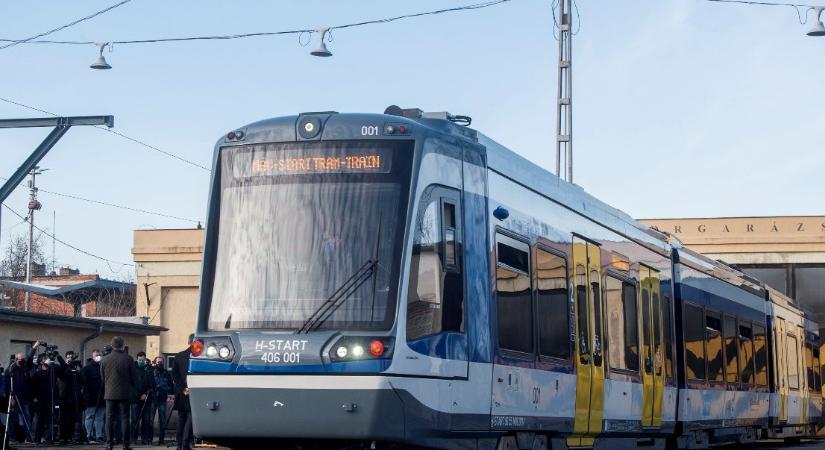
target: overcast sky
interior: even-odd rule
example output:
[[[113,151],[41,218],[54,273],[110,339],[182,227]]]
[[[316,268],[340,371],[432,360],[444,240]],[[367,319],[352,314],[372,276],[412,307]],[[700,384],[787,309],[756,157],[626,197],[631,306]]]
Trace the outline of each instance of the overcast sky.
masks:
[[[734,5],[697,0],[578,0],[582,25],[574,40],[574,130],[576,183],[603,200],[638,218],[822,214],[825,189],[825,38],[808,38],[793,8]],[[548,169],[554,164],[554,149],[557,46],[549,0],[515,0],[491,8],[334,31],[331,58],[312,58],[294,35],[235,40],[143,45],[117,45],[105,55],[113,70],[97,71],[87,68],[95,59],[94,46],[20,45],[0,51],[0,96],[64,115],[114,114],[116,130],[202,165],[210,164],[214,142],[225,132],[252,121],[306,111],[381,112],[391,104],[473,116],[474,127]],[[351,0],[286,2],[137,0],[48,38],[101,41],[314,28],[471,3],[428,0],[409,2]],[[98,129],[73,128],[40,164],[50,169],[38,182],[43,189],[198,220],[204,218],[209,173]],[[194,223],[95,205],[42,192],[36,223],[50,230],[56,212],[56,236],[82,249],[116,261],[130,263],[133,229],[191,227]],[[0,37],[18,39],[40,33],[110,5],[115,1],[46,1],[0,3]],[[0,176],[8,176],[43,138],[47,129],[0,130]],[[124,277],[131,269],[93,259],[57,243],[57,262],[107,277]],[[2,247],[11,235],[26,232],[26,225],[3,210]],[[33,117],[41,114],[0,102],[0,118]],[[6,203],[25,213],[27,192],[20,187]]]

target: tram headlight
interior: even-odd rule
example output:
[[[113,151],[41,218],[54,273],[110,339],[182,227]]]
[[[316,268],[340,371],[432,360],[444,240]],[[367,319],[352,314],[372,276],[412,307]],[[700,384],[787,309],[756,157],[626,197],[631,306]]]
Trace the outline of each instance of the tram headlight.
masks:
[[[346,336],[343,336],[335,342],[328,351],[328,356],[332,362],[359,361],[382,359],[391,359],[395,340],[393,337]]]
[[[360,345],[357,345],[357,344],[353,346],[352,351],[352,356],[355,358],[361,358],[364,354],[364,348]]]
[[[193,341],[191,348],[191,354],[194,359],[203,360],[211,360],[219,362],[228,362],[233,359],[235,352],[234,347],[229,336],[206,336],[208,337],[198,338]]]
[[[336,350],[336,356],[337,356],[342,359],[346,358],[349,352],[345,346],[339,346]]]

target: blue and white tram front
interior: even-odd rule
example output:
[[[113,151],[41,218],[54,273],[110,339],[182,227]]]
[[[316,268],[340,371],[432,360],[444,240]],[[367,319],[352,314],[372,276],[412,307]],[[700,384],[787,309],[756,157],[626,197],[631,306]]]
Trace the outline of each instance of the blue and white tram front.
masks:
[[[418,423],[423,431],[448,430],[452,399],[462,392],[445,395],[453,380],[467,380],[469,341],[465,328],[464,305],[440,299],[450,283],[460,295],[465,290],[462,271],[477,270],[479,293],[485,288],[486,263],[464,265],[461,226],[465,160],[471,160],[478,191],[483,193],[482,156],[466,157],[464,151],[473,145],[449,123],[442,132],[400,116],[314,113],[259,122],[229,133],[216,146],[196,336],[188,379],[195,435],[220,442],[246,438],[295,440],[320,439],[405,441]],[[411,272],[432,278],[431,292],[419,281],[416,296],[430,301],[409,305],[405,285],[411,265],[421,266]],[[416,221],[433,221],[433,236],[412,236]],[[484,201],[476,198],[479,214],[475,222],[484,237]],[[474,243],[486,262],[485,241]],[[407,214],[420,204],[422,214]],[[433,214],[425,211],[435,198]],[[478,416],[485,427],[489,416]]]

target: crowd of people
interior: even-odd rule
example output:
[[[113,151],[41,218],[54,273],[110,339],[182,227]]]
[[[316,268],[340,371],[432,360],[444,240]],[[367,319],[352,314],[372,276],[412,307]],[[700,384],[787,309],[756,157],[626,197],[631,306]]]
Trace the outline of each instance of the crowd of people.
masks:
[[[77,355],[71,351],[61,354],[54,348],[35,341],[29,354],[19,353],[14,356],[7,368],[0,367],[0,406],[4,413],[8,412],[5,431],[0,427],[7,448],[11,448],[11,442],[42,444],[105,444],[108,449],[121,444],[125,450],[135,443],[165,445],[165,433],[172,411],[167,409],[167,401],[174,399],[174,408],[178,413],[176,442],[178,450],[192,448],[193,442],[187,382],[189,348],[177,354],[172,367],[167,369],[164,365],[164,358],[158,356],[150,360],[143,351],[133,357],[128,354],[122,337],[116,336],[104,350],[93,350],[83,366]],[[155,424],[157,420],[159,433],[155,442]]]

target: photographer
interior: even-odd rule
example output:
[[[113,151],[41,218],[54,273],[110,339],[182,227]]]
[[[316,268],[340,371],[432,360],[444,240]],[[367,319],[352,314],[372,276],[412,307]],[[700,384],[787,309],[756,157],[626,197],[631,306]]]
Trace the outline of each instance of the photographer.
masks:
[[[38,356],[38,369],[32,374],[32,382],[35,404],[36,419],[35,424],[35,443],[53,442],[55,437],[54,427],[57,423],[55,410],[60,408],[60,399],[57,384],[58,378],[63,376],[65,362],[57,350],[56,346],[47,347],[45,343],[40,346],[46,346],[46,351]]]
[[[22,352],[16,354],[13,362],[5,372],[5,391],[11,405],[11,413],[7,419],[9,439],[15,439],[19,428],[22,428],[22,435],[27,437],[19,440],[30,440],[31,436],[26,434],[30,432],[31,422],[30,406],[33,397],[32,388],[31,370],[34,366],[33,359],[40,344],[39,341],[34,343],[27,358]]]
[[[137,371],[137,377],[135,385],[136,394],[131,405],[131,434],[136,442],[140,435],[141,443],[145,445],[151,441],[152,429],[151,417],[153,396],[154,392],[154,380],[152,368],[148,363],[145,352],[137,352],[135,364]]]
[[[79,382],[80,366],[79,361],[75,361],[75,355],[73,351],[69,351],[65,353],[65,361],[66,365],[58,382],[58,387],[60,406],[60,440],[61,444],[65,444],[73,440],[79,415],[81,409],[80,398],[80,380]]]
[[[105,405],[102,381],[100,370],[100,362],[102,358],[100,351],[94,349],[86,364],[80,372],[80,381],[82,389],[82,393],[83,403],[85,407],[84,416],[84,423],[87,441],[91,444],[99,443],[105,442],[105,431],[104,427],[105,417]]]

